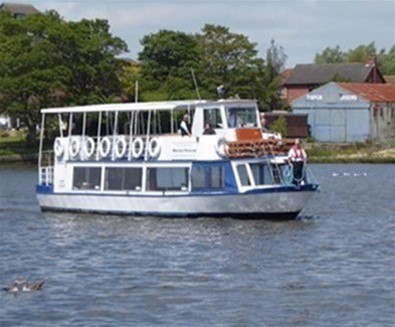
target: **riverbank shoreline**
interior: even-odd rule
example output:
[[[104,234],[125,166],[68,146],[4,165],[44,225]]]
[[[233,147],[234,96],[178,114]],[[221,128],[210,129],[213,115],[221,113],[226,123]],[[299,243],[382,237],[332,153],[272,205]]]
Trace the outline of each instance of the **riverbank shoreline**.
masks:
[[[378,164],[395,164],[395,148],[393,149],[383,150],[375,152],[369,153],[357,153],[346,154],[342,153],[327,155],[329,154],[321,155],[314,155],[313,152],[310,154],[307,148],[308,160],[309,163],[317,163],[321,164],[328,163],[348,163],[352,164],[355,163]],[[28,154],[22,154],[0,155],[0,165],[20,164],[37,165],[38,161],[38,154]]]

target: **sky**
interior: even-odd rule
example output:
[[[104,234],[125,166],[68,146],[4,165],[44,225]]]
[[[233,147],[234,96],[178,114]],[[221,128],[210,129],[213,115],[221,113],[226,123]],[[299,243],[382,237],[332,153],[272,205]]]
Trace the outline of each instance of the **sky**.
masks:
[[[55,9],[65,20],[73,20],[103,18],[109,21],[112,33],[127,42],[130,53],[125,56],[136,60],[141,49],[140,42],[144,35],[155,33],[162,29],[167,29],[191,33],[199,33],[206,23],[225,26],[232,32],[247,35],[250,42],[256,42],[259,56],[264,58],[273,38],[278,46],[282,46],[287,56],[286,67],[293,67],[298,63],[312,63],[315,55],[329,46],[334,48],[337,44],[344,51],[375,41],[377,50],[384,48],[388,51],[395,43],[395,0],[225,0],[109,0],[51,1],[29,0],[5,0],[5,2],[30,3],[41,11]]]

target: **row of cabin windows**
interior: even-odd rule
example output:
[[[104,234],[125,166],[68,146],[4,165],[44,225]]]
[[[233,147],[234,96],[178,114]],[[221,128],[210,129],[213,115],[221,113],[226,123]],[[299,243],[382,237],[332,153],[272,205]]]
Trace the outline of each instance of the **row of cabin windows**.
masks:
[[[146,177],[146,191],[188,191],[189,187],[189,168],[185,167],[175,168],[166,168],[148,167]],[[105,168],[105,175],[104,190],[119,191],[142,191],[142,168]],[[212,189],[217,190],[223,189],[224,185],[224,169],[221,167],[194,167],[191,172],[192,190]],[[73,189],[78,190],[100,190],[101,180],[101,167],[74,167]]]
[[[189,167],[183,167],[175,168],[170,167],[164,168],[148,167],[146,177],[146,191],[188,191],[189,187]],[[105,175],[104,190],[117,191],[142,191],[142,168],[108,168],[105,168]],[[223,166],[209,167],[196,165],[192,167],[191,176],[191,181],[192,191],[213,190],[223,190],[225,182],[225,170]],[[285,166],[281,167],[259,163],[251,163],[249,164],[254,182],[256,186],[275,184],[281,184],[283,178]],[[101,182],[101,167],[74,167],[73,189],[80,190],[100,190]],[[236,166],[241,186],[251,186],[252,182],[248,173],[246,164],[241,164]]]

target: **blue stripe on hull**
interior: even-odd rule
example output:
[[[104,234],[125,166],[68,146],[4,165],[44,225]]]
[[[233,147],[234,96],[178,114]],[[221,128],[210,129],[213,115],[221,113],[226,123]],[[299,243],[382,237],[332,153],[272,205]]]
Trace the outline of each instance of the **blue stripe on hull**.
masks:
[[[232,192],[195,192],[179,194],[168,194],[159,192],[156,194],[133,193],[129,194],[123,193],[117,193],[95,192],[95,191],[83,193],[78,192],[71,192],[53,193],[53,186],[37,185],[36,188],[36,193],[41,194],[67,195],[70,196],[108,196],[131,197],[172,197],[215,196],[240,195],[240,196],[252,194],[275,193],[300,192],[312,191],[313,192],[318,190],[318,184],[305,184],[307,185],[293,186],[293,185],[251,190],[244,193]]]
[[[132,212],[112,211],[90,210],[70,209],[47,207],[41,207],[42,211],[55,212],[74,212],[86,214],[92,214],[124,216],[142,216],[147,217],[170,218],[223,218],[244,219],[254,220],[258,219],[273,220],[291,220],[295,219],[298,215],[300,211],[296,212],[284,212],[264,213],[260,212],[246,213],[173,213],[151,212]]]

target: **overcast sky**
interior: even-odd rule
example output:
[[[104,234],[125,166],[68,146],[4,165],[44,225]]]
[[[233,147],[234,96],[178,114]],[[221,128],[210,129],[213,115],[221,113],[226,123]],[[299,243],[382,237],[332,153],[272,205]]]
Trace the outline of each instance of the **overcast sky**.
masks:
[[[256,43],[260,56],[264,57],[271,39],[283,47],[288,57],[286,67],[292,67],[298,63],[311,63],[316,53],[321,51],[326,47],[339,45],[343,51],[374,41],[378,49],[384,48],[388,51],[395,43],[395,0],[260,0],[224,0],[220,1],[198,0],[139,0],[73,1],[5,0],[4,2],[30,3],[42,11],[54,9],[67,20],[79,20],[83,18],[104,18],[108,20],[113,34],[122,38],[127,42],[130,52],[129,57],[136,59],[141,47],[139,41],[146,34],[155,33],[162,28],[192,33],[198,33],[206,23],[227,26],[232,32],[241,33],[248,36],[249,40]]]

